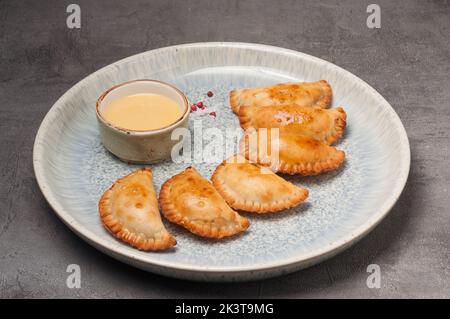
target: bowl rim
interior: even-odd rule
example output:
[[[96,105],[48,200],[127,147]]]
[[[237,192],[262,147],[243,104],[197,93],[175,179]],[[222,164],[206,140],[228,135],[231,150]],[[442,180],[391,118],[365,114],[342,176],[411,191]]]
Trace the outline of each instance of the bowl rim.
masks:
[[[120,83],[111,87],[103,92],[99,97],[96,102],[96,116],[101,122],[117,132],[128,135],[151,136],[155,135],[169,131],[177,126],[188,116],[189,112],[189,104],[188,100],[186,96],[180,89],[173,85],[159,80],[147,79],[137,79]],[[149,130],[136,130],[128,129],[121,127],[117,126],[106,120],[103,116],[100,111],[100,106],[107,95],[118,88],[132,84],[138,82],[143,82],[156,83],[161,85],[166,86],[173,90],[179,95],[181,96],[183,100],[184,110],[178,119],[174,122],[161,128]]]
[[[124,58],[97,70],[81,80],[73,86],[60,97],[45,116],[36,135],[33,151],[33,165],[37,181],[42,193],[58,217],[73,231],[86,241],[103,252],[123,262],[164,275],[194,280],[203,278],[225,280],[257,278],[256,274],[260,273],[277,272],[270,275],[260,275],[265,278],[281,274],[283,269],[295,270],[310,266],[329,257],[336,255],[358,241],[380,223],[392,208],[400,196],[407,182],[411,163],[411,153],[409,141],[405,128],[398,115],[387,100],[371,86],[359,77],[333,63],[302,52],[275,46],[263,44],[239,42],[198,42],[164,47],[143,52]],[[333,70],[339,71],[344,75],[352,78],[360,84],[383,104],[388,106],[387,110],[392,119],[399,134],[401,145],[399,149],[399,172],[390,196],[377,208],[375,213],[361,225],[346,235],[318,249],[285,258],[279,260],[244,266],[202,266],[155,259],[149,260],[133,253],[121,245],[102,238],[75,219],[59,201],[54,195],[54,191],[50,186],[45,172],[46,154],[43,140],[47,131],[51,125],[51,120],[62,106],[63,102],[77,89],[81,88],[85,82],[110,69],[130,62],[150,54],[159,54],[163,55],[172,50],[193,49],[210,49],[214,48],[227,49],[253,50],[265,53],[271,53],[283,56],[293,56],[318,63],[326,63]],[[223,277],[229,275],[234,277]]]

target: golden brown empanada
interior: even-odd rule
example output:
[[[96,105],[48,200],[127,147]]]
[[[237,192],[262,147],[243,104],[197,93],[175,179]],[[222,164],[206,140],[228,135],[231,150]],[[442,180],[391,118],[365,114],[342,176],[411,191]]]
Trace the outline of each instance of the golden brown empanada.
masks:
[[[239,118],[241,127],[245,130],[251,128],[280,128],[280,132],[288,132],[300,134],[331,144],[342,136],[346,123],[346,113],[341,107],[330,109],[326,109],[307,107],[301,107],[294,105],[280,105],[278,106],[261,107],[255,106],[241,106],[239,112]]]
[[[269,169],[265,167],[261,167],[248,161],[240,155],[235,155],[221,163],[216,169],[211,178],[214,186],[232,208],[245,211],[260,213],[274,212],[300,205],[308,196],[308,189],[300,188],[278,176]]]
[[[249,227],[249,220],[241,216],[228,206],[228,205],[209,181],[202,177],[193,167],[189,167],[184,171],[174,176],[164,183],[161,189],[159,201],[164,215],[167,219],[186,228],[193,233],[203,237],[217,238],[221,238],[234,235],[245,230]]]
[[[102,196],[99,202],[99,210],[101,219],[105,227],[115,236],[120,239],[141,250],[152,251],[165,250],[175,245],[176,241],[172,235],[168,232],[162,223],[152,179],[152,171],[148,168],[144,168],[136,171],[116,181]]]
[[[234,113],[238,114],[239,108],[242,106],[267,106],[288,105],[292,105],[313,107],[326,108],[330,105],[332,97],[332,90],[327,81],[323,80],[316,82],[307,82],[285,83],[277,84],[265,87],[237,89],[230,92],[230,104]]]
[[[343,162],[345,158],[345,153],[323,142],[302,135],[291,133],[282,133],[273,135],[270,129],[262,129],[256,130],[252,129],[247,131],[241,141],[241,151],[244,155],[249,160],[265,166],[269,166],[273,171],[282,173],[308,175],[316,175],[325,172],[337,169]]]

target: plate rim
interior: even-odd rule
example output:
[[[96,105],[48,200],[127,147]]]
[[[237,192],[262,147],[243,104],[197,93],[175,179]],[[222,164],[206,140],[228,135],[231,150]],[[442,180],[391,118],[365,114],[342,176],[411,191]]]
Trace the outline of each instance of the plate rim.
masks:
[[[178,277],[186,277],[169,271],[171,270],[188,272],[192,275],[200,273],[204,275],[219,276],[232,274],[237,275],[266,272],[277,270],[281,271],[286,268],[299,269],[310,266],[335,255],[346,249],[366,235],[383,220],[398,200],[406,184],[410,170],[411,160],[410,146],[406,130],[400,118],[388,101],[370,85],[354,74],[328,61],[294,50],[264,44],[237,42],[198,42],[164,47],[151,50],[132,55],[105,66],[83,78],[65,92],[50,108],[42,121],[36,135],[33,147],[33,168],[38,185],[42,193],[54,212],[70,229],[87,242],[103,252],[113,256],[121,261],[130,263],[140,268],[149,269],[142,265],[147,265],[153,272]],[[83,85],[86,81],[107,69],[114,67],[148,54],[157,54],[165,50],[173,50],[196,47],[207,48],[229,48],[252,49],[277,54],[293,55],[308,60],[328,64],[363,84],[366,88],[388,107],[387,111],[395,123],[400,136],[400,153],[404,154],[399,165],[399,175],[390,196],[379,207],[373,215],[362,224],[347,235],[324,246],[306,253],[299,253],[289,257],[267,262],[259,262],[253,265],[241,266],[201,266],[161,260],[148,260],[139,256],[119,245],[102,238],[74,219],[70,213],[53,196],[51,188],[47,185],[47,181],[42,163],[45,158],[45,152],[42,140],[49,126],[49,119],[61,108],[65,99],[75,90]],[[158,271],[157,267],[164,267],[165,271]]]

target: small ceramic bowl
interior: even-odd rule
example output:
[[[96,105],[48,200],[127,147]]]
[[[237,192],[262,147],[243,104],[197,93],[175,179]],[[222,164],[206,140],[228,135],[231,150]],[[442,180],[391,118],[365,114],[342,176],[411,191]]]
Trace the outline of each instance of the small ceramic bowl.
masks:
[[[96,105],[96,114],[100,129],[101,140],[106,149],[125,162],[134,163],[155,163],[170,158],[172,147],[179,141],[170,139],[173,130],[180,127],[188,128],[189,104],[185,95],[177,88],[169,84],[160,81],[152,80],[135,80],[114,86],[102,94],[98,99]],[[129,130],[115,126],[104,119],[102,112],[112,101],[130,95],[144,93],[152,93],[165,96],[175,101],[182,111],[180,118],[171,125],[158,129],[145,131]]]

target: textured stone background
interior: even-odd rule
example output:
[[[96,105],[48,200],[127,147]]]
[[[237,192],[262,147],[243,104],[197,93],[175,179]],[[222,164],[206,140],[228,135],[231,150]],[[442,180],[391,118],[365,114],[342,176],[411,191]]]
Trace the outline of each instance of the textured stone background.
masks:
[[[0,297],[137,297],[450,297],[450,167],[450,1],[376,1],[382,9],[382,29],[372,31],[366,27],[366,7],[371,1],[271,1],[165,1],[22,1],[0,0]],[[237,41],[269,44],[301,51],[333,62],[362,78],[379,91],[393,106],[404,123],[411,143],[412,163],[409,181],[399,201],[385,220],[363,240],[350,249],[329,261],[297,273],[260,282],[232,284],[193,283],[156,276],[124,265],[102,254],[75,236],[54,214],[39,191],[32,169],[32,145],[41,120],[57,98],[82,78],[101,67],[132,54],[164,46],[201,41]],[[80,30],[69,30],[66,26],[66,6],[72,2],[79,3],[82,13],[82,26]],[[70,290],[65,286],[66,268],[69,263],[80,264],[82,271],[82,288]],[[380,289],[367,289],[365,282],[367,277],[366,266],[372,263],[380,264],[382,280]]]

